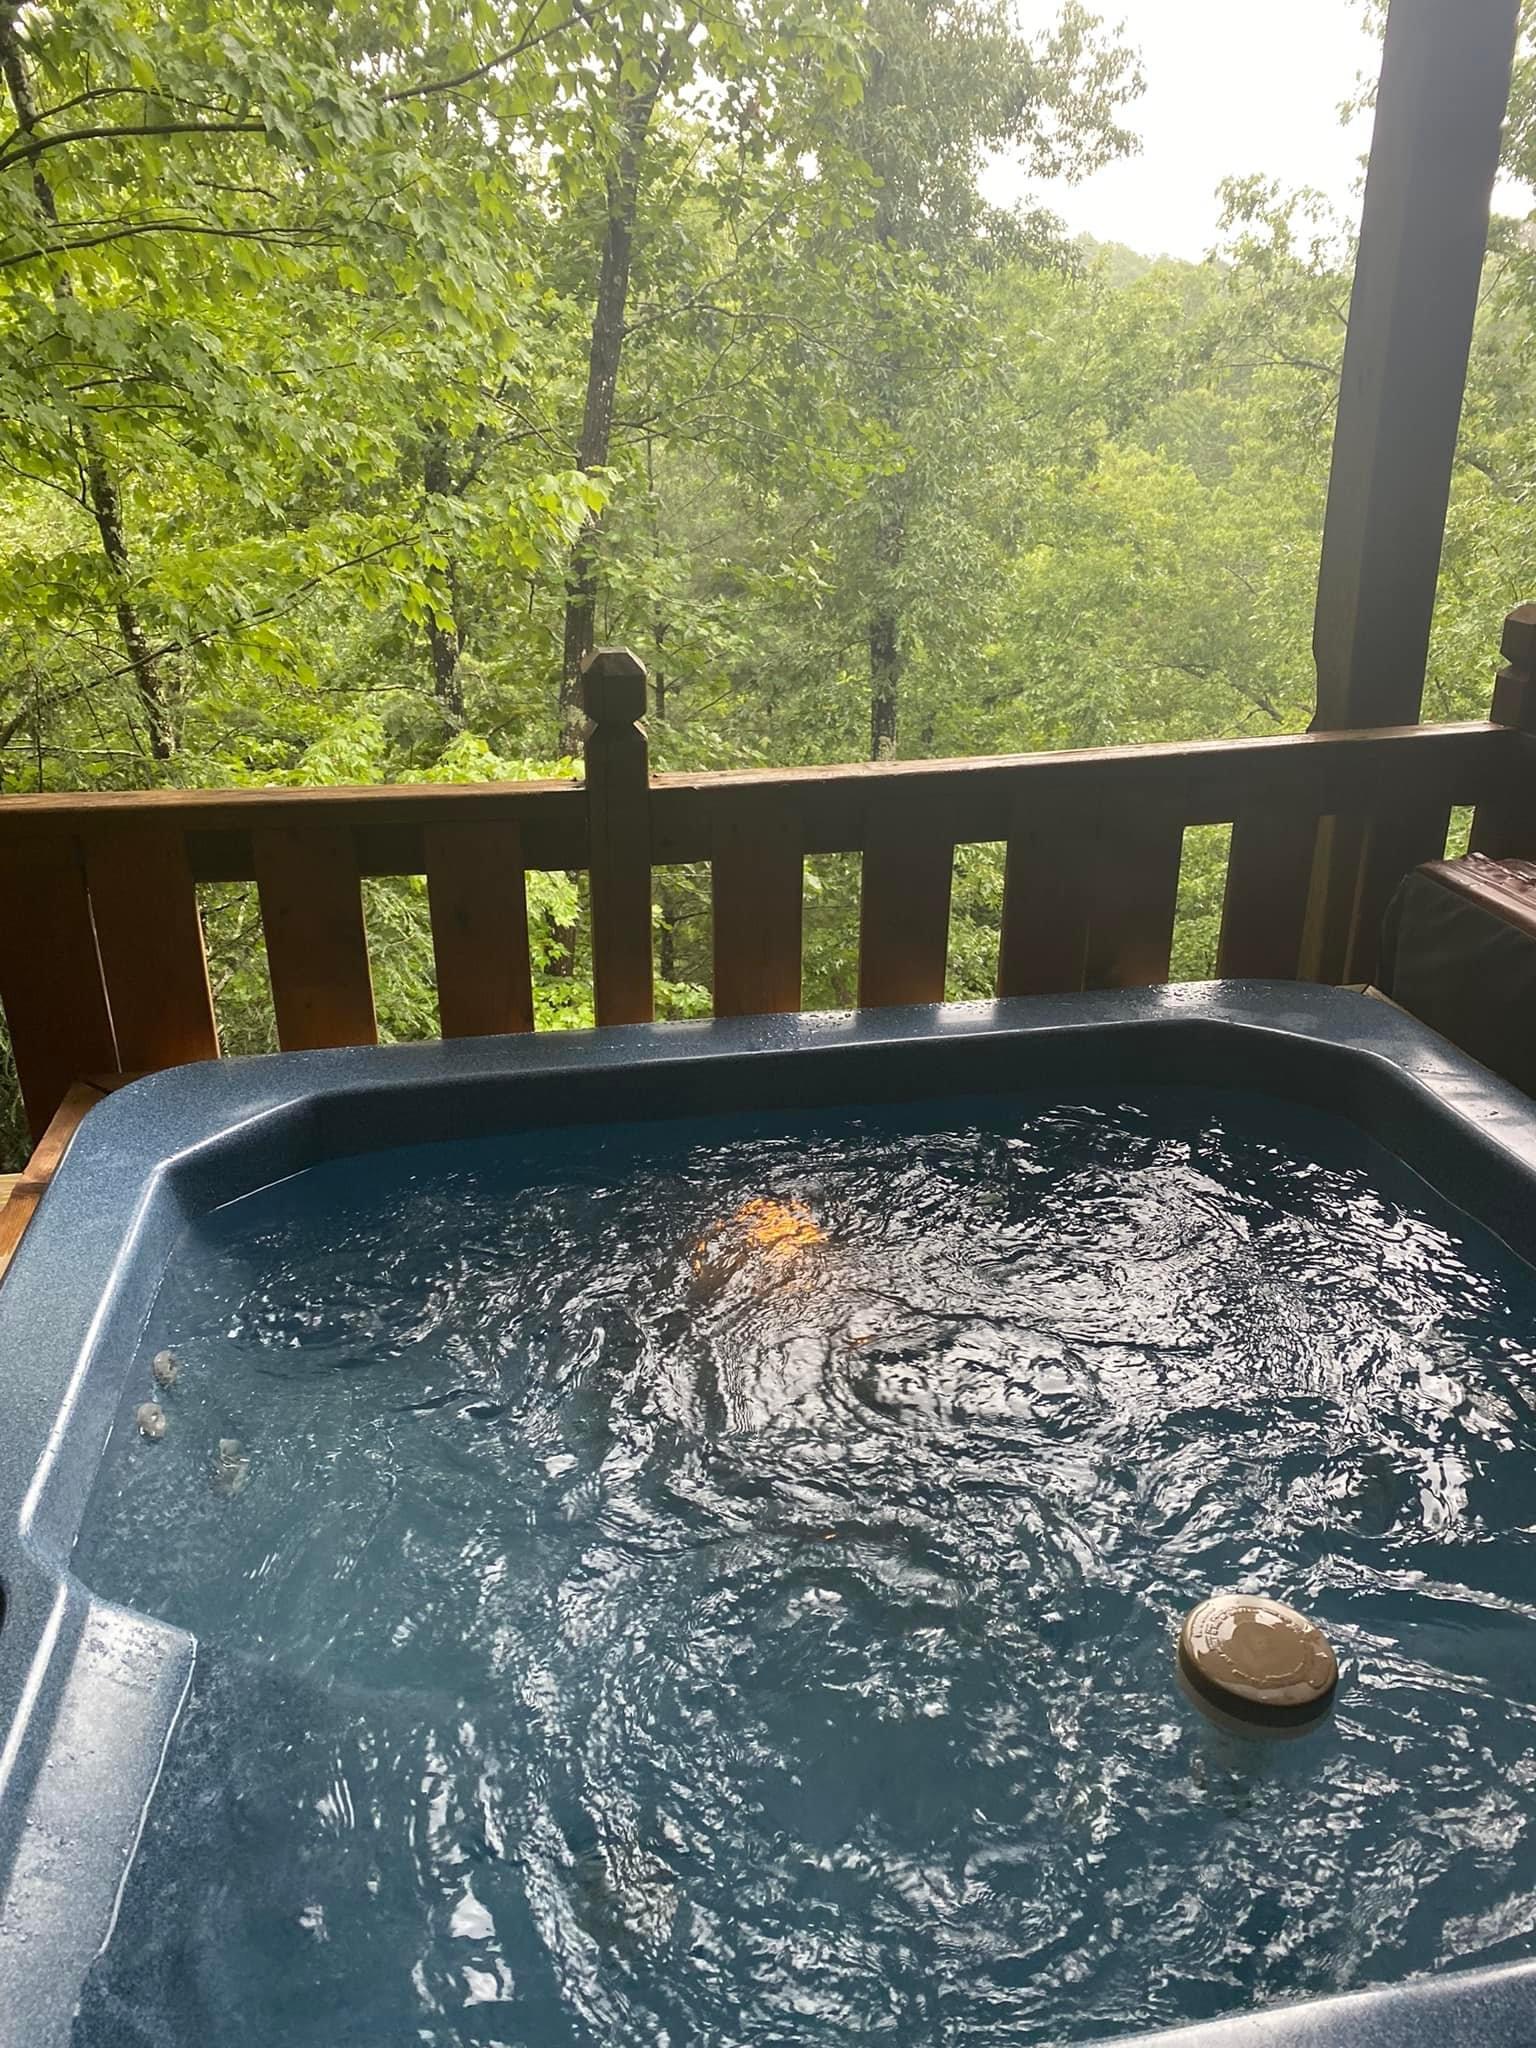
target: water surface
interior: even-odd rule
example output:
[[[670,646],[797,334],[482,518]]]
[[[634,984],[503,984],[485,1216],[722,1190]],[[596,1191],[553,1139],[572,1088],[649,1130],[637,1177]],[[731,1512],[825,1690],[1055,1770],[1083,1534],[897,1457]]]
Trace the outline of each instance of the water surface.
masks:
[[[201,1643],[192,1695],[76,2036],[81,2048],[412,2048],[1064,2043],[1536,1949],[1536,1697],[1531,1568],[1536,1509],[1536,1285],[1530,1272],[1341,1123],[1256,1098],[1167,1089],[1060,1104],[1022,1098],[536,1134],[338,1162],[228,1207],[199,1226],[173,1258],[81,1539],[77,1567],[94,1588],[189,1627]],[[1209,1590],[1240,1586],[1299,1602],[1330,1630],[1346,1669],[1334,1725],[1304,1743],[1245,1743],[1210,1731],[1170,1684],[1178,1618]],[[182,1361],[161,1443],[131,1429],[162,1345]]]

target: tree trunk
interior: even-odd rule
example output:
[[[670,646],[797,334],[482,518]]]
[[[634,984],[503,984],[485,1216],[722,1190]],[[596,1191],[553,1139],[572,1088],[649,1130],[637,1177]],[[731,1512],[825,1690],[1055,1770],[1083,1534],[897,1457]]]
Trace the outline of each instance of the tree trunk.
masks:
[[[678,928],[684,913],[684,898],[671,870],[663,868],[655,872],[658,915],[657,934],[657,968],[660,981],[671,984],[678,980]],[[651,676],[652,709],[649,722],[653,732],[665,725],[667,716],[667,697],[665,673],[661,665],[668,624],[658,618],[653,624],[653,666]]]
[[[170,760],[176,751],[175,735],[157,662],[137,610],[128,593],[130,561],[116,488],[96,439],[87,427],[83,432],[86,480],[91,511],[106,555],[117,579],[118,591],[113,606],[146,721],[150,754],[157,760]]]
[[[445,722],[455,733],[462,732],[466,724],[466,710],[458,669],[461,652],[461,641],[457,631],[449,631],[429,616],[427,630],[435,696]],[[450,568],[450,583],[455,579]]]
[[[657,723],[664,723],[667,717],[667,682],[663,663],[665,642],[669,628],[668,621],[658,620],[653,623],[653,664],[651,680],[652,687],[653,715]]]
[[[892,612],[883,609],[870,617],[868,633],[871,681],[871,719],[870,758],[875,761],[895,759],[901,659],[898,619]]]
[[[658,905],[659,915],[657,933],[658,973],[661,982],[677,981],[677,931],[681,906],[678,892],[667,876],[658,877]]]
[[[130,593],[131,565],[118,492],[104,452],[91,424],[82,422],[80,432],[86,501],[115,581],[114,613],[145,720],[151,757],[168,761],[176,751],[175,732],[162,671]],[[19,133],[29,137],[36,131],[37,116],[17,29],[18,7],[0,0],[0,62]],[[49,225],[57,227],[59,218],[54,191],[39,157],[33,159],[32,188],[38,211]],[[72,278],[61,270],[53,286],[56,302],[74,297]]]
[[[871,685],[870,759],[878,761],[896,758],[900,687],[904,664],[900,617],[895,598],[894,582],[901,565],[904,546],[905,522],[901,507],[881,506],[875,544],[876,596],[867,626]]]
[[[905,338],[906,316],[886,295],[876,295],[867,347],[868,401],[892,447],[907,450],[907,463],[871,486],[874,528],[866,625],[870,675],[870,758],[876,762],[897,758],[902,685],[908,659],[904,633],[905,593],[902,586],[908,528],[918,500],[910,462],[913,414],[922,403],[922,384],[914,386],[912,346]],[[901,63],[877,54],[871,66],[859,116],[878,190],[871,232],[879,248],[898,261],[910,255],[914,244],[912,170],[901,143],[903,112],[913,82]],[[923,35],[930,33],[929,10],[919,10]]]
[[[609,458],[615,397],[624,339],[634,231],[644,146],[659,90],[659,81],[641,94],[619,84],[620,145],[617,164],[607,180],[605,229],[599,264],[588,360],[588,376],[577,460],[583,470],[603,466]],[[580,673],[583,660],[594,644],[598,588],[596,546],[600,524],[590,519],[572,548],[567,574],[560,704],[561,752],[574,757],[580,754],[584,724],[580,700]]]
[[[454,736],[464,731],[466,723],[466,711],[459,665],[463,649],[463,637],[457,567],[450,559],[446,573],[455,624],[451,631],[439,624],[435,616],[429,615],[426,628],[433,681],[434,695],[446,725]],[[424,455],[424,488],[428,495],[457,496],[463,493],[452,477],[446,438],[439,430],[431,432]]]

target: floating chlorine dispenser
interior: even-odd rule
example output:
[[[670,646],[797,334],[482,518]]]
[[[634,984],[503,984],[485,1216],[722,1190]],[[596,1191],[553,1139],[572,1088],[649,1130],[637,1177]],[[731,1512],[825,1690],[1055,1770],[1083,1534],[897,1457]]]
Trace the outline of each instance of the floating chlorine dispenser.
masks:
[[[1313,1621],[1280,1602],[1259,1595],[1223,1594],[1205,1600],[1188,1614],[1181,1630],[1178,1649],[1179,1672],[1185,1688],[1198,1706],[1222,1725],[1273,1734],[1300,1732],[1317,1724],[1329,1711],[1338,1683],[1338,1662],[1328,1639]]]

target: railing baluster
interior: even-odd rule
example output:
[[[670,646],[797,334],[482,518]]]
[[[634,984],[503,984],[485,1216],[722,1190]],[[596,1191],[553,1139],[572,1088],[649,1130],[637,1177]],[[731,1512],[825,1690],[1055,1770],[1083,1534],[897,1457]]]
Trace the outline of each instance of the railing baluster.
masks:
[[[1449,830],[1451,807],[1449,800],[1413,797],[1376,814],[1368,829],[1343,979],[1350,983],[1369,983],[1378,971],[1382,925],[1389,902],[1406,876],[1423,862],[1443,859]]]
[[[643,1021],[652,1011],[651,861],[714,863],[717,1008],[723,1013],[792,1008],[800,999],[802,858],[863,853],[861,1001],[935,1001],[944,987],[954,843],[1009,842],[997,985],[1004,995],[1153,980],[1167,974],[1183,827],[1235,820],[1220,964],[1226,974],[1365,973],[1383,900],[1406,868],[1438,850],[1449,802],[1480,803],[1478,845],[1504,853],[1536,851],[1535,614],[1513,617],[1495,723],[960,762],[835,767],[755,774],[647,777],[643,668],[622,649],[598,655],[590,667],[587,784],[31,794],[0,799],[0,982],[30,1116],[39,1129],[74,1076],[209,1055],[217,1048],[194,891],[197,883],[259,880],[281,1041],[288,1047],[368,1042],[377,1036],[358,876],[429,873],[445,1032],[504,1030],[530,1021],[521,868],[592,871],[595,1000],[601,1022]],[[1299,938],[1317,820],[1348,824],[1357,843],[1352,865],[1334,845],[1327,958]]]
[[[1385,797],[1378,809],[1355,804],[1321,819],[1299,969],[1303,979],[1335,984],[1369,982],[1377,970],[1382,922],[1391,896],[1409,871],[1424,861],[1443,857],[1452,806],[1449,798],[1410,791]]]
[[[0,837],[0,991],[32,1138],[39,1141],[72,1083],[85,1073],[115,1071],[119,1064],[80,851],[74,834],[53,829],[45,834],[13,832]]]
[[[1089,916],[1094,877],[1091,850],[1074,831],[1081,819],[1069,820],[1056,804],[1021,797],[1013,805],[1006,855],[997,991],[1000,997],[1076,992],[1083,987]]]
[[[1088,989],[1110,989],[1148,986],[1168,979],[1184,829],[1181,819],[1153,816],[1101,819],[1094,863],[1094,898],[1090,916],[1084,980]]]
[[[285,1051],[376,1043],[377,1031],[356,855],[350,830],[343,825],[261,827],[252,834],[254,855],[279,1043]]]
[[[584,749],[589,822],[594,999],[597,1022],[602,1025],[650,1022],[654,1013],[651,917],[651,872],[648,743],[642,720],[646,707],[646,671],[628,649],[597,649],[588,659],[582,677],[583,704],[591,723]]]
[[[796,1012],[801,1000],[804,872],[801,827],[792,803],[770,790],[745,794],[719,811],[713,823],[712,881],[714,1012],[721,1016]]]
[[[1233,824],[1216,972],[1222,977],[1291,980],[1299,976],[1319,820],[1308,812],[1263,805],[1239,816]]]
[[[1351,802],[1320,816],[1301,966],[1302,978],[1332,984],[1345,982],[1369,840],[1369,815],[1363,804]]]
[[[534,1020],[524,868],[519,832],[515,824],[446,824],[429,825],[424,836],[440,1025],[444,1038],[532,1031]]]
[[[944,995],[954,854],[954,840],[925,827],[924,821],[877,803],[869,804],[862,864],[860,907],[859,1004],[864,1007],[941,1002]]]
[[[180,826],[131,818],[92,826],[84,837],[88,886],[120,1067],[127,1071],[151,1071],[188,1061],[218,1058],[219,1046],[196,890]]]

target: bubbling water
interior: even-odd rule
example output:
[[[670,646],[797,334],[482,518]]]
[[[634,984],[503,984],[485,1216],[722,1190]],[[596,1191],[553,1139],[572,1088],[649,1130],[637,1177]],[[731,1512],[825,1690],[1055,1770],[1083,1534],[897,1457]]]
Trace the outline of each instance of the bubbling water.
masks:
[[[337,1162],[198,1224],[170,1264],[75,1561],[90,1585],[193,1630],[198,1669],[120,1915],[77,2022],[79,2048],[515,2044],[1067,2043],[1532,1949],[1536,1926],[1536,1681],[1528,1566],[1536,1509],[1536,1280],[1347,1126],[1286,1105],[1172,1089],[1062,1104],[1020,1098],[535,1134]],[[1299,1744],[1250,1743],[1209,1728],[1173,1690],[1173,1643],[1184,1611],[1220,1586],[1294,1599],[1328,1631],[1345,1669],[1333,1722]],[[159,1441],[131,1427],[157,1348],[178,1360]]]

